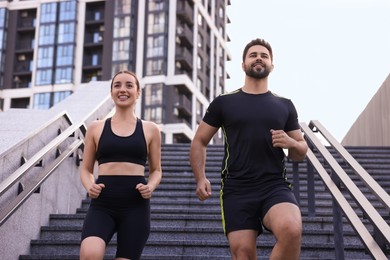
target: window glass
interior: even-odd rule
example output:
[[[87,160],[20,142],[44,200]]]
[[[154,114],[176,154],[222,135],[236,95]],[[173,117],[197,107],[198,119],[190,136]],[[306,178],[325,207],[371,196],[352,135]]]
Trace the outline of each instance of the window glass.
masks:
[[[43,70],[37,70],[36,75],[36,85],[48,85],[52,83],[51,81],[52,77],[52,69],[45,69]]]
[[[41,5],[41,15],[40,19],[41,23],[45,23],[54,22],[56,21],[57,7],[57,3],[45,3]]]
[[[34,95],[34,109],[49,109],[50,107],[50,93],[39,93]]]
[[[145,86],[144,90],[145,100],[145,104],[146,106],[151,105],[161,105],[162,103],[163,97],[162,92],[163,94],[163,86],[160,82],[160,84],[150,84]]]
[[[74,0],[70,1],[68,1],[60,2],[60,16],[59,20],[62,21],[76,20],[76,1]]]
[[[55,25],[53,24],[42,24],[40,28],[39,37],[39,44],[41,45],[45,45],[54,44],[55,34]]]
[[[74,42],[75,40],[75,23],[73,22],[69,23],[63,23],[59,24],[58,35],[58,43],[67,43]]]
[[[152,36],[148,37],[147,42],[147,56],[148,58],[153,57],[160,57],[164,56],[164,41],[165,39],[163,35],[159,36],[156,36],[158,37]]]
[[[115,9],[115,15],[122,14],[129,14],[131,11],[131,6],[132,0],[116,0]]]
[[[50,46],[48,47],[42,47],[38,49],[38,55],[37,66],[38,68],[51,67],[53,66],[53,58],[54,48]]]
[[[148,34],[163,33],[165,30],[165,13],[161,13],[163,12],[157,14],[153,13],[149,14],[148,17]]]

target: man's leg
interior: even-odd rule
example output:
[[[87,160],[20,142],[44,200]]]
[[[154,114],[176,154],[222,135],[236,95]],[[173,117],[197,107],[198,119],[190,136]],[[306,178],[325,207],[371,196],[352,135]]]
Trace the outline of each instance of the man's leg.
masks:
[[[286,260],[294,260],[299,259],[301,246],[302,232],[302,225],[301,214],[300,210],[298,206],[292,203],[283,202],[275,205],[271,207],[264,217],[263,222],[264,226],[268,229],[271,230],[275,237],[276,243],[271,253],[270,260],[275,260],[279,259]]]
[[[227,237],[229,241],[230,251],[232,256],[232,260],[256,260],[257,258],[256,246],[256,242],[258,231],[252,230],[240,230],[234,231],[228,233]]]

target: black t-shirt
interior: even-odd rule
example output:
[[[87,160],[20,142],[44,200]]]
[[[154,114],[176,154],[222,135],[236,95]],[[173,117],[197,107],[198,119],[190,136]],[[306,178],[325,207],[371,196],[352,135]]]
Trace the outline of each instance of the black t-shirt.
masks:
[[[285,166],[284,161],[285,155],[282,148],[273,148],[270,129],[279,130],[283,130],[286,132],[299,129],[297,112],[291,100],[276,95],[270,91],[263,94],[248,94],[239,89],[238,90],[216,97],[209,106],[203,118],[204,122],[214,127],[221,127],[224,135],[224,144],[225,148],[224,159],[222,163],[222,178],[224,182],[230,182],[233,184],[239,184],[265,182],[285,178]]]

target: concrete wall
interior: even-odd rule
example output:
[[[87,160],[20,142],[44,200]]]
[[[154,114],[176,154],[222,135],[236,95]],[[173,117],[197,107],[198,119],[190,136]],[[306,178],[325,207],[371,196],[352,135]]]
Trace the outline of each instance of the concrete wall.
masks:
[[[20,167],[21,157],[29,159],[58,135],[58,130],[63,131],[72,125],[84,123],[87,127],[91,121],[103,118],[112,111],[113,105],[110,95],[110,87],[109,82],[94,82],[80,87],[78,91],[51,109],[46,111],[28,110],[8,110],[0,114],[0,182],[3,182]],[[68,157],[48,178],[40,187],[39,193],[32,194],[28,199],[0,228],[0,259],[17,260],[21,254],[28,254],[30,249],[30,243],[32,239],[38,239],[41,226],[48,225],[50,214],[73,214],[81,206],[81,202],[87,195],[81,183],[79,175],[79,168],[76,163],[76,152],[73,157]],[[33,167],[19,182],[27,186],[51,162],[55,160],[55,150],[43,156],[42,166]],[[17,184],[0,196],[0,212],[13,199],[17,196]],[[76,138],[84,139],[81,131],[77,131],[74,137],[70,137],[59,147],[63,150]]]
[[[390,74],[370,101],[364,110],[359,116],[343,139],[341,143],[346,146],[390,146]]]

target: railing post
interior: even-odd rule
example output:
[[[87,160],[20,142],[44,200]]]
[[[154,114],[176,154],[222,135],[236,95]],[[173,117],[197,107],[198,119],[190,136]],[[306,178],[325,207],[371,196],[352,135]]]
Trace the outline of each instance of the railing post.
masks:
[[[333,218],[334,237],[335,255],[335,259],[338,260],[343,260],[345,259],[344,252],[344,244],[343,233],[342,212],[340,208],[340,207],[334,198],[332,198]],[[340,181],[336,174],[335,175],[332,170],[331,177],[332,179],[336,185],[336,186],[340,188]]]
[[[382,250],[384,252],[386,252],[387,251],[386,240],[385,238],[380,231],[377,226],[374,225],[373,236],[374,240],[376,241],[378,245]]]
[[[299,171],[298,162],[293,161],[293,191],[296,199],[299,205],[300,201],[300,192],[299,175]]]
[[[309,217],[313,217],[316,215],[315,210],[315,197],[314,172],[314,168],[310,161],[307,161],[307,186],[308,206],[308,215]]]

